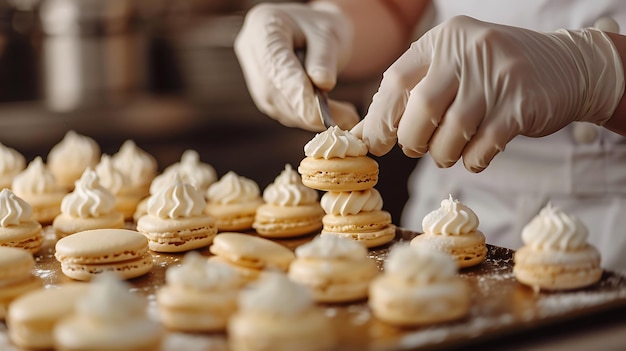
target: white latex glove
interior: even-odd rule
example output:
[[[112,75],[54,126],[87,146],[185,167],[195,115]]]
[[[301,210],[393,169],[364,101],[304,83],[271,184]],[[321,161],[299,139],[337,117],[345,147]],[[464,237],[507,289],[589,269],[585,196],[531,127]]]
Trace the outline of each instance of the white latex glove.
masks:
[[[242,67],[247,85],[254,102],[261,111],[285,125],[315,131],[324,130],[315,99],[311,82],[324,91],[329,91],[335,87],[338,70],[348,62],[352,44],[351,24],[334,3],[314,2],[310,4],[260,4],[251,9],[246,16],[242,28],[235,41],[235,52]],[[348,130],[355,125],[359,119],[355,107],[351,104],[330,100],[331,112],[338,126]],[[295,55],[294,49],[306,48],[305,71]]]
[[[374,155],[386,154],[397,142],[409,157],[419,157],[429,152],[439,167],[450,167],[462,156],[465,167],[472,172],[481,172],[514,136],[519,134],[532,137],[540,137],[553,133],[573,121],[586,121],[601,125],[611,117],[624,92],[624,78],[621,59],[612,42],[603,32],[595,29],[541,33],[514,27],[492,24],[461,16],[453,18],[434,28],[417,41],[385,72],[378,91],[374,96],[366,117],[351,131],[364,140]]]

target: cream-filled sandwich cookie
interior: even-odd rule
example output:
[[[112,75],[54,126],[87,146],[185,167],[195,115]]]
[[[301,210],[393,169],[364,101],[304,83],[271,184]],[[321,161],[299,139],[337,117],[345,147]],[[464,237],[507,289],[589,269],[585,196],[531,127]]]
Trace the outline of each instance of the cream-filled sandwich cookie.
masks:
[[[517,280],[523,284],[530,286],[537,290],[565,290],[581,288],[594,284],[599,281],[602,275],[601,260],[600,254],[596,248],[587,242],[588,234],[588,228],[576,217],[565,212],[549,204],[522,229],[522,239],[525,245],[514,253],[514,266],[513,271]]]
[[[369,248],[375,247],[389,243],[395,238],[395,232],[396,228],[392,221],[390,213],[382,210],[383,202],[381,195],[377,190],[372,188],[367,190],[347,192],[326,192],[321,199],[321,205],[326,214],[323,218],[323,228],[321,232],[321,236],[335,235],[356,241]]]
[[[143,199],[144,194],[136,190],[131,183],[127,175],[114,166],[111,156],[107,155],[102,155],[100,162],[95,166],[95,171],[99,179],[100,184],[110,192],[114,196],[115,202],[115,210],[123,214],[125,220],[132,220],[138,204]]]
[[[158,165],[156,160],[152,155],[138,147],[134,141],[130,140],[126,140],[117,152],[111,156],[111,160],[115,168],[119,170],[129,181],[132,194],[142,198],[148,196],[150,184],[157,175]]]
[[[71,130],[65,134],[64,138],[49,151],[47,158],[47,163],[51,171],[54,175],[59,185],[69,190],[73,189],[75,181],[80,178],[84,171],[89,167],[95,167],[100,157],[100,148],[96,141],[89,137],[79,134]]]
[[[478,230],[479,220],[476,214],[467,206],[455,199],[450,195],[448,199],[441,201],[441,207],[425,216],[422,222],[423,234],[417,236],[411,241],[411,245],[416,246],[424,246],[428,248],[442,251],[452,255],[456,260],[459,268],[463,268],[477,265],[484,261],[487,253],[485,234]]]
[[[31,253],[23,249],[8,247],[0,247],[0,320],[4,320],[10,303],[21,295],[28,292],[39,288],[43,286],[41,279],[32,274],[35,266],[35,262]]]
[[[407,245],[399,245],[392,248],[387,259],[384,264],[384,272],[373,280],[370,286],[368,303],[375,317],[387,323],[398,326],[405,327],[419,326],[456,320],[462,318],[468,314],[471,300],[469,285],[464,279],[457,275],[457,265],[454,258],[447,253],[423,247],[414,247]]]
[[[230,232],[225,232],[217,235],[209,249],[214,256],[209,259],[214,260],[231,265],[245,279],[249,281],[254,280],[260,276],[264,271],[270,271],[287,272],[290,264],[295,258],[294,252],[282,245],[267,239],[246,234]]]
[[[47,166],[43,162],[41,157],[37,157],[29,163],[25,170],[18,174],[14,179],[11,187],[13,192],[19,197],[31,205],[33,213],[33,219],[43,224],[50,224],[53,220],[60,212],[61,203],[64,197],[68,192],[66,188],[59,185],[54,176]]]
[[[193,251],[186,254],[181,265],[168,268],[166,272],[166,284],[157,293],[157,301],[159,309],[159,316],[161,323],[169,329],[187,332],[205,332],[224,331],[229,318],[237,309],[237,295],[242,282],[238,274],[230,266],[213,261],[208,261],[197,252]]]
[[[87,168],[79,180],[77,181],[73,191],[65,196],[61,204],[61,213],[55,217],[52,226],[58,238],[61,238],[82,231],[93,229],[103,229],[108,228],[115,229],[124,228],[124,215],[115,209],[115,198],[109,190],[100,185],[99,178],[93,169]]]
[[[289,280],[284,274],[268,274],[262,278],[249,289],[242,290],[239,296],[239,310],[229,319],[227,331],[229,348],[233,351],[249,351],[264,350],[285,351],[289,350],[312,351],[331,350],[334,345],[334,338],[327,319],[316,306],[307,288]]]
[[[368,150],[366,145],[350,132],[344,131],[334,125],[327,130],[318,134],[304,146],[305,158],[301,161],[298,170],[302,177],[303,184],[314,189],[326,191],[353,191],[369,189],[375,186],[378,181],[378,163],[371,158],[367,156]]]
[[[252,180],[242,176],[238,175],[234,171],[230,171],[215,183],[211,185],[207,191],[207,203],[205,212],[214,217],[217,222],[218,230],[222,232],[227,231],[237,231],[251,229],[254,221],[257,209],[263,202],[258,184]]]
[[[74,282],[48,288],[40,288],[27,293],[19,297],[10,304],[6,320],[9,336],[12,342],[20,348],[29,349],[54,349],[53,329],[56,323],[63,318],[73,313],[75,302],[89,292],[89,284]]]
[[[42,247],[43,241],[42,227],[40,223],[32,219],[32,209],[30,205],[6,188],[0,190],[0,246],[13,247],[24,249],[34,254],[38,252]]]
[[[62,273],[75,280],[90,280],[95,276],[104,272],[113,271],[126,280],[149,273],[153,266],[153,259],[148,250],[148,240],[140,233],[132,230],[120,229],[96,229],[79,232],[60,239],[55,246],[55,257],[61,264]]]
[[[260,236],[273,238],[292,237],[311,233],[318,230],[322,227],[322,219],[324,212],[318,201],[319,197],[317,191],[303,185],[300,176],[288,163],[279,176],[275,178],[274,182],[266,187],[263,193],[264,204],[257,208],[254,222],[252,226]]]
[[[0,143],[0,189],[5,188],[11,188],[12,182],[16,175],[23,171],[26,165],[26,161],[24,156],[16,150]]]
[[[137,222],[137,230],[148,238],[150,250],[160,252],[182,252],[210,245],[217,232],[216,222],[212,217],[204,212],[206,202],[201,192],[192,185],[175,178],[174,182],[159,192],[151,196],[148,202],[147,214],[140,217]]]
[[[346,302],[359,300],[367,298],[370,281],[379,273],[375,262],[367,257],[367,249],[355,241],[335,236],[317,237],[310,242],[300,246],[295,250],[296,258],[290,265],[288,275],[290,279],[309,288],[315,301],[326,303]]]
[[[100,276],[89,284],[89,291],[76,301],[75,312],[60,320],[56,325],[53,332],[55,346],[55,350],[62,351],[137,351],[160,350],[163,331],[157,322],[147,317],[147,302],[145,297],[129,291],[131,287],[111,273]]]

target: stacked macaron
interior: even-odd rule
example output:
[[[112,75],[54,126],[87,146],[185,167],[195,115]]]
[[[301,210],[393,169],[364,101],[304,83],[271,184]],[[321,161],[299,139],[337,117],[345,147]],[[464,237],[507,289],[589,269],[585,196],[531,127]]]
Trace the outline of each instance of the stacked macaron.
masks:
[[[260,236],[275,238],[293,237],[311,233],[321,228],[324,213],[318,200],[318,192],[304,185],[299,175],[288,163],[279,176],[275,178],[274,182],[266,187],[263,193],[264,204],[257,209],[253,227]]]
[[[328,191],[322,196],[321,204],[326,214],[323,218],[323,227],[321,235],[335,235],[356,240],[369,248],[378,246],[388,243],[395,238],[395,227],[392,223],[391,215],[382,209],[383,202],[379,192],[373,188],[378,180],[378,164],[374,160],[367,156],[368,150],[366,145],[351,133],[332,126],[327,130],[318,134],[304,146],[304,150],[306,157],[301,161],[298,170],[302,177],[303,184],[314,189]]]
[[[441,206],[424,217],[422,224],[424,233],[415,237],[410,244],[413,246],[418,246],[425,247],[430,249],[442,251],[451,255],[455,258],[459,268],[471,267],[480,264],[486,257],[487,252],[485,235],[478,230],[479,220],[477,215],[467,206],[455,199],[454,200],[450,194],[449,198],[442,201]]]

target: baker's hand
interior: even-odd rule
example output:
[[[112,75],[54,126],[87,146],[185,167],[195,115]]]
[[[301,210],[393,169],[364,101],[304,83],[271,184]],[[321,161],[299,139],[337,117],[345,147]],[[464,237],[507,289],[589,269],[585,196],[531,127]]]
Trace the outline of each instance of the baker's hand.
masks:
[[[397,142],[409,157],[419,157],[429,152],[439,167],[450,167],[462,156],[465,167],[472,172],[481,172],[514,136],[519,134],[532,137],[540,137],[553,133],[573,121],[586,121],[601,125],[611,117],[624,91],[624,78],[621,60],[612,42],[605,33],[595,29],[541,33],[514,27],[486,23],[467,17],[455,17],[434,28],[417,41],[385,72],[378,91],[374,96],[366,117],[352,131],[366,142],[374,155],[386,154]]]
[[[261,111],[285,125],[315,131],[319,131],[324,129],[315,100],[311,81],[322,90],[328,91],[334,88],[338,70],[347,63],[350,54],[352,36],[350,22],[334,4],[321,2],[314,2],[310,4],[261,4],[251,9],[246,16],[242,28],[235,41],[235,52],[242,67],[247,85],[254,102]],[[330,107],[337,124],[344,129],[349,129],[357,123],[359,118],[354,105],[331,100]],[[305,71],[294,52],[295,49],[306,49]]]

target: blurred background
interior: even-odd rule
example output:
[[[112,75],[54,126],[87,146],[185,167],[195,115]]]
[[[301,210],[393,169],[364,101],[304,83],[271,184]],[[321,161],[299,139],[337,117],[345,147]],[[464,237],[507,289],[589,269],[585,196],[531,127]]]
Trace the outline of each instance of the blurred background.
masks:
[[[257,181],[262,189],[276,177],[287,162],[296,167],[303,157],[303,146],[315,135],[310,132],[285,127],[260,113],[249,96],[232,45],[247,10],[261,1],[239,0],[0,0],[0,142],[21,151],[30,162],[35,156],[46,157],[50,148],[60,141],[69,129],[97,140],[103,153],[113,154],[125,140],[132,139],[143,149],[155,156],[161,169],[177,161],[185,149],[196,149],[203,161],[214,166],[220,176],[231,170]],[[377,159],[380,165],[380,181],[377,187],[397,224],[407,195],[406,180],[417,161],[404,157],[396,147],[390,154]],[[377,87],[378,76],[366,81],[342,82],[331,94],[334,98],[352,101],[363,113]]]

